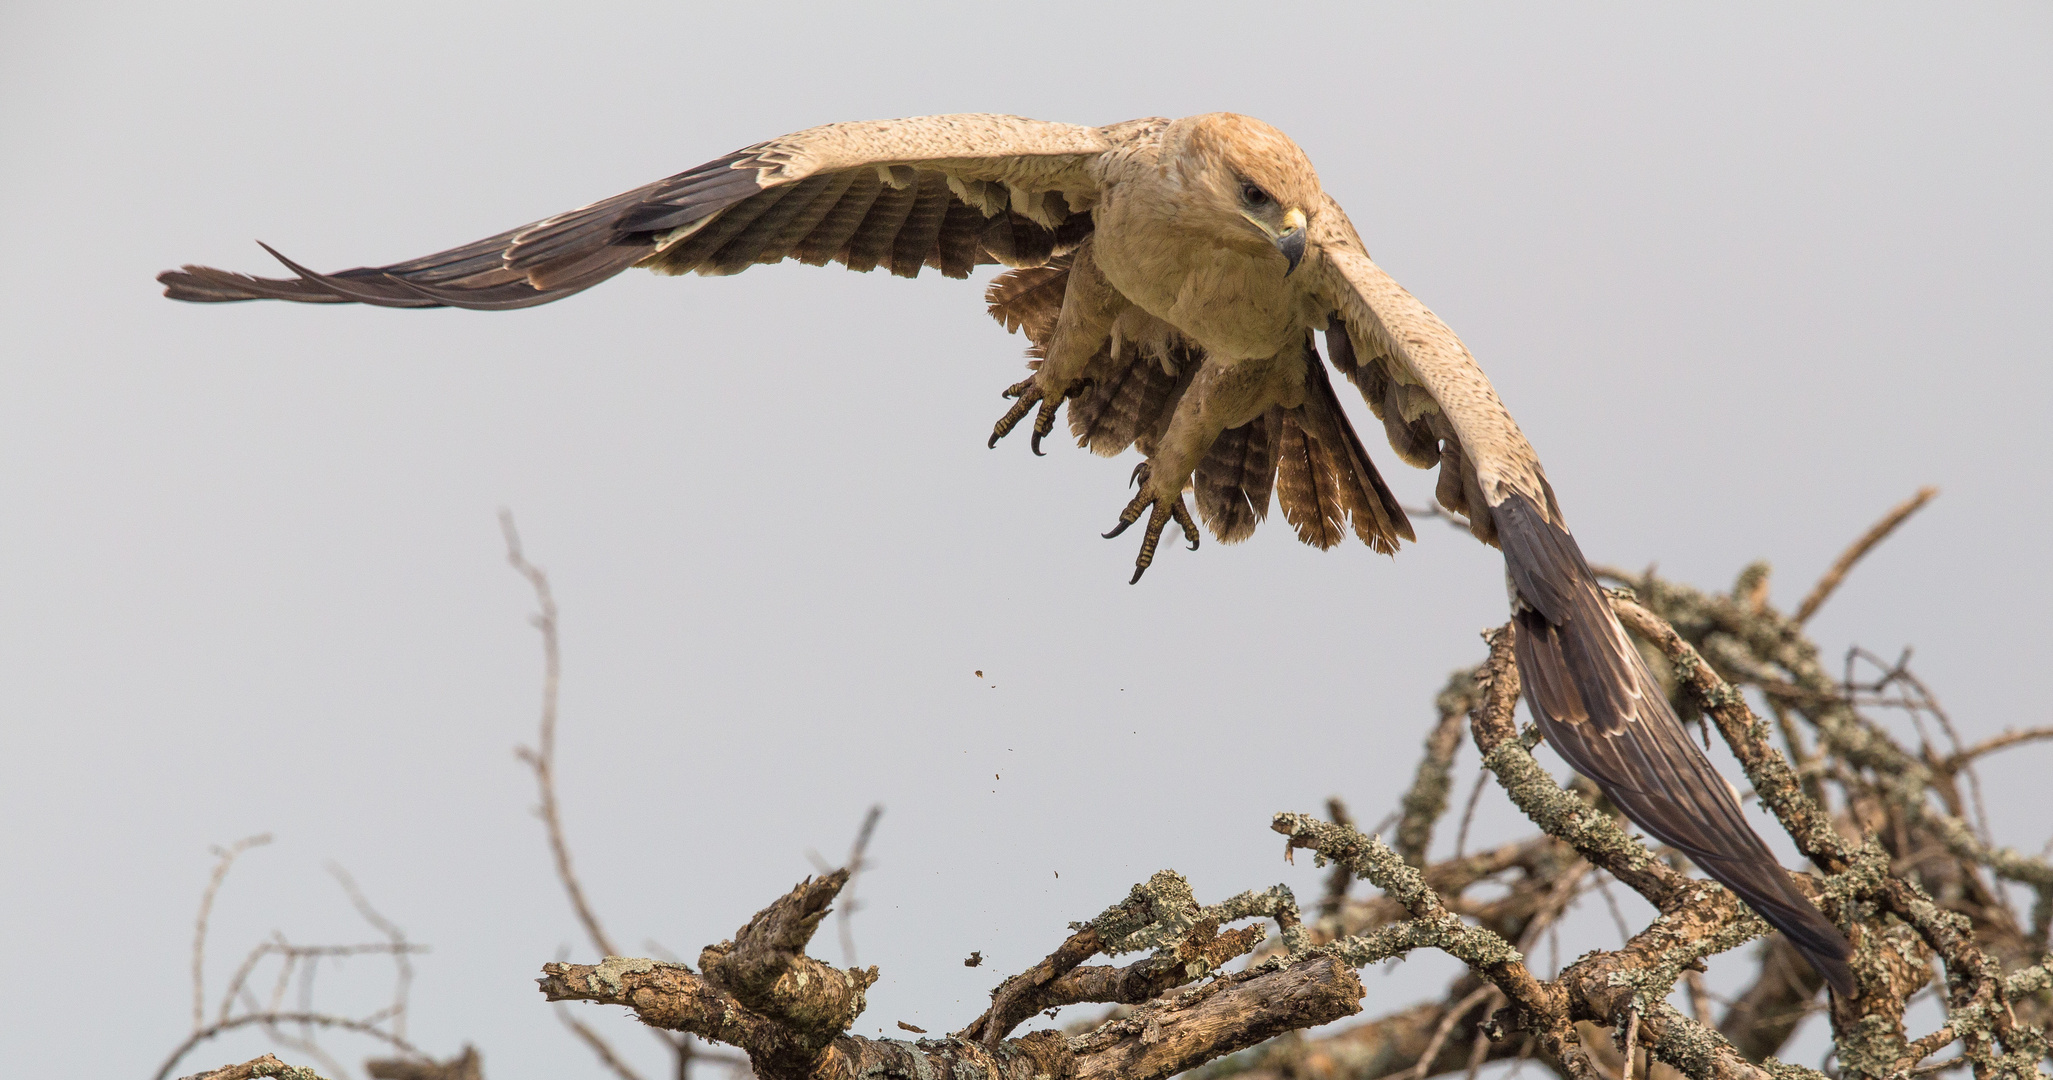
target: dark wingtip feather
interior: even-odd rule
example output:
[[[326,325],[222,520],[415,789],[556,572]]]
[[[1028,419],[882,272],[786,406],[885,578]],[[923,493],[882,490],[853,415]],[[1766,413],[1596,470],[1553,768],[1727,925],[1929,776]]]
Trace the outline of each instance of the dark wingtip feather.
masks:
[[[180,269],[163,271],[154,279],[163,286],[163,295],[171,299],[189,302],[223,302],[260,299],[259,295],[247,291],[224,288],[208,280],[206,273],[224,273],[207,267],[188,265]]]
[[[1572,536],[1523,495],[1513,494],[1490,509],[1518,597],[1516,655],[1527,703],[1550,744],[1578,771],[1596,782],[1628,817],[1654,837],[1679,849],[1792,940],[1838,994],[1855,993],[1846,939],[1797,888],[1746,819],[1731,789],[1677,720],[1661,689],[1618,622]]]
[[[259,246],[306,282],[323,288],[342,299],[379,306],[396,307],[413,307],[430,306],[433,302],[417,296],[391,280],[389,275],[382,275],[386,280],[379,282],[365,278],[351,279],[341,275],[324,275],[298,264],[267,244],[258,241]]]
[[[280,299],[317,303],[336,303],[348,301],[302,279],[274,279],[258,278],[204,266],[188,265],[178,270],[161,272],[156,279],[164,287],[164,296],[185,302],[212,303],[268,299]]]

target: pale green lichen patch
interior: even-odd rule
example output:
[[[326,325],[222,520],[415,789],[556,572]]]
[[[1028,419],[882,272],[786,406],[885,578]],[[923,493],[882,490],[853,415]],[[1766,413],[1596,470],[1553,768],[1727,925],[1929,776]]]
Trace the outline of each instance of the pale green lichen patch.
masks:
[[[616,995],[623,993],[622,975],[630,973],[644,973],[655,969],[658,965],[657,961],[647,958],[630,958],[609,956],[594,968],[588,979],[588,989],[595,993],[600,992],[602,983],[605,989]]]
[[[1714,1075],[1720,1063],[1743,1062],[1734,1047],[1714,1029],[1693,1022],[1664,1002],[1656,1002],[1641,1013],[1658,1026],[1661,1036],[1653,1045],[1653,1056],[1672,1065],[1694,1080],[1707,1080]],[[1811,1078],[1821,1074],[1810,1073]]]
[[[1809,1068],[1784,1062],[1772,1056],[1761,1061],[1760,1066],[1774,1080],[1825,1080],[1825,1074]]]
[[[1683,972],[1707,957],[1726,952],[1771,933],[1773,929],[1752,910],[1741,907],[1733,917],[1719,925],[1713,933],[1688,935],[1674,945],[1649,959],[1649,966],[1615,971],[1607,977],[1607,985],[1632,987],[1635,1007],[1645,1013],[1670,994]],[[1700,883],[1696,892],[1685,900],[1685,907],[1701,903],[1710,887]]]
[[[1619,868],[1636,871],[1647,865],[1651,857],[1645,847],[1631,839],[1612,819],[1560,787],[1523,746],[1509,741],[1494,746],[1483,762],[1496,776],[1516,805],[1546,832],[1563,838],[1580,850],[1609,856],[1608,862]]]
[[[1309,847],[1321,855],[1341,863],[1350,873],[1379,887],[1415,916],[1410,921],[1325,947],[1355,967],[1422,947],[1436,947],[1479,969],[1524,962],[1522,955],[1511,943],[1489,930],[1467,924],[1447,911],[1420,871],[1376,836],[1366,836],[1350,826],[1332,824],[1304,814],[1280,813],[1272,820],[1272,829],[1291,837],[1294,845]]]
[[[1199,920],[1200,910],[1189,881],[1174,871],[1165,869],[1154,874],[1145,882],[1133,886],[1127,899],[1110,907],[1086,924],[1073,924],[1072,929],[1096,928],[1103,943],[1103,952],[1113,955],[1156,948],[1180,936]]]

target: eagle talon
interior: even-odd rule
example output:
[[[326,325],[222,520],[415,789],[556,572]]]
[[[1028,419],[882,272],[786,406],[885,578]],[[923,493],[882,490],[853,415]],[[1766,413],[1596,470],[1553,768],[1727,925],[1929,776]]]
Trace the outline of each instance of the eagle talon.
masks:
[[[1050,398],[1041,391],[1034,376],[1007,387],[1002,396],[1015,402],[994,426],[993,433],[986,448],[995,448],[997,442],[1009,434],[1023,421],[1028,412],[1038,404],[1030,439],[1030,448],[1036,456],[1046,456],[1041,447],[1042,440],[1053,431],[1057,413],[1064,402],[1080,396],[1090,388],[1090,379],[1077,380],[1058,397]]]
[[[1136,479],[1143,488],[1123,510],[1117,525],[1103,536],[1108,539],[1117,537],[1138,520],[1144,510],[1150,511],[1134,573],[1129,583],[1136,584],[1151,564],[1165,527],[1172,519],[1182,528],[1190,550],[1198,548],[1198,534],[1195,523],[1180,494],[1166,503],[1151,492],[1146,484],[1145,461],[1136,471]]]
[[[1019,390],[1018,385],[1006,392],[1006,396],[1018,398],[1015,402],[996,423],[987,444],[987,448],[995,449],[997,442],[1010,433],[1025,417],[1039,399],[1039,392],[1030,387],[1031,380],[1019,385],[1028,386],[1027,390],[1014,395],[1013,390]]]

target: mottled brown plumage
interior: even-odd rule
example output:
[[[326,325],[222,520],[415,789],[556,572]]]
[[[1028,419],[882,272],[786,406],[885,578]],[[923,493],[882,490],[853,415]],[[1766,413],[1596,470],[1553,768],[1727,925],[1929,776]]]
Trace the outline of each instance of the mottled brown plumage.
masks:
[[[1733,794],[1682,728],[1607,604],[1567,525],[1533,450],[1458,337],[1375,264],[1301,150],[1279,131],[1253,118],[1218,112],[1174,121],[1152,118],[1094,128],[983,114],[832,124],[757,144],[638,189],[470,244],[408,262],[321,274],[279,257],[295,277],[269,280],[193,266],[159,275],[171,298],[210,302],[260,298],[409,307],[520,308],[569,296],[636,264],[664,273],[728,274],[784,259],[917,276],[925,267],[958,278],[987,263],[1016,267],[987,290],[992,315],[1030,338],[1034,359],[991,443],[1030,417],[1035,452],[1067,402],[1071,434],[1097,454],[1142,451],[1136,495],[1109,536],[1146,519],[1136,581],[1172,520],[1197,544],[1185,491],[1219,539],[1242,540],[1265,516],[1272,494],[1304,542],[1331,548],[1351,532],[1380,552],[1414,536],[1356,434],[1310,341],[1324,330],[1329,360],[1359,389],[1402,461],[1440,470],[1437,497],[1505,556],[1527,700],[1550,742],[1646,830],[1687,853],[1798,943],[1840,994],[1852,992],[1845,940],[1798,891],[1746,823]]]

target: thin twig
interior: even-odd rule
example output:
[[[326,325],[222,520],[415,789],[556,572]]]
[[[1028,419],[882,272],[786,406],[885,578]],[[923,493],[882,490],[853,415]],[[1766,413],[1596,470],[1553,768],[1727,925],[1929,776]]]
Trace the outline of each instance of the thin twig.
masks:
[[[567,1006],[559,1002],[553,1007],[557,1018],[594,1053],[601,1063],[622,1080],[643,1080],[640,1074],[619,1057],[607,1041],[594,1030],[575,1017]]]
[[[1487,767],[1479,767],[1477,775],[1465,804],[1464,812],[1458,829],[1453,856],[1457,860],[1463,857],[1466,843],[1475,812],[1486,781],[1491,774]]]
[[[1635,1006],[1629,1011],[1626,1029],[1623,1034],[1622,1047],[1623,1059],[1621,1069],[1623,1080],[1633,1080],[1640,1022],[1640,1010]]]
[[[391,1009],[394,1034],[402,1038],[406,1037],[406,1020],[413,969],[407,956],[414,950],[409,947],[403,929],[374,909],[351,876],[339,863],[329,862],[326,867],[343,888],[360,916],[389,938],[396,968],[394,1003]]]
[[[1942,761],[1940,768],[1947,772],[1954,772],[1975,759],[2025,743],[2053,738],[2053,726],[2020,730],[2009,730],[1958,751]]]
[[[1466,518],[1442,507],[1436,501],[1417,507],[1402,507],[1407,517],[1414,520],[1427,520],[1438,519],[1443,521],[1451,528],[1464,532],[1472,532],[1472,527]]]
[[[1337,918],[1343,909],[1353,876],[1344,865],[1336,863],[1329,872],[1328,880],[1320,903],[1319,912],[1321,920]],[[1327,801],[1328,818],[1335,824],[1352,827],[1354,823],[1351,813],[1342,799],[1332,795]]]
[[[541,634],[544,654],[544,676],[537,748],[518,747],[515,752],[535,773],[540,799],[539,813],[544,821],[559,880],[567,893],[575,913],[595,948],[605,957],[619,954],[600,924],[572,868],[570,852],[564,838],[553,781],[553,771],[561,664],[558,634],[558,613],[546,572],[526,560],[512,512],[501,509],[500,521],[507,548],[507,562],[529,583],[535,594],[539,610],[530,620]]]
[[[543,820],[558,877],[587,936],[603,957],[620,954],[598,920],[574,871],[570,851],[564,835],[554,783],[554,759],[561,670],[558,610],[546,572],[526,559],[512,511],[501,508],[500,519],[509,565],[527,581],[535,594],[539,612],[529,619],[541,635],[544,655],[544,673],[538,738],[536,748],[516,747],[516,755],[535,773],[539,799],[538,814]],[[693,1036],[646,1028],[674,1056],[676,1080],[686,1080],[697,1048]],[[597,1051],[603,1062],[618,1061],[618,1056],[594,1030],[580,1027],[578,1035]]]
[[[268,1013],[248,1014],[206,1027],[193,1033],[171,1053],[154,1075],[154,1080],[166,1080],[179,1061],[197,1045],[232,1030],[254,1025],[270,1028],[282,1023],[295,1023],[311,1027],[333,1028],[367,1036],[385,1042],[405,1054],[425,1058],[425,1053],[406,1041],[380,1028],[350,1019],[322,1014]]]
[[[1595,887],[1606,904],[1613,921],[1620,934],[1622,944],[1631,941],[1632,932],[1624,916],[1621,908],[1615,896],[1609,887],[1609,881],[1600,871],[1595,879],[1596,883]]]
[[[862,870],[866,868],[866,850],[883,809],[882,804],[873,804],[867,811],[853,843],[846,864],[849,875],[836,904],[838,932],[847,967],[859,967],[852,931],[852,916],[860,905],[854,896],[854,886]]]
[[[1477,988],[1444,1013],[1433,1034],[1409,1073],[1412,1080],[1423,1080],[1432,1074],[1433,1063],[1443,1048],[1455,1025],[1475,1007],[1499,992],[1495,984],[1486,983]]]
[[[1894,508],[1843,552],[1802,601],[1791,620],[1800,627],[1823,605],[1857,562],[1913,514],[1938,494],[1937,487],[1925,487],[1908,500]]]
[[[205,946],[212,906],[230,868],[239,855],[250,848],[271,843],[272,835],[267,833],[246,837],[225,848],[217,847],[213,849],[219,859],[203,892],[196,919],[191,963],[193,998],[193,1032],[204,1029],[204,966]]]

